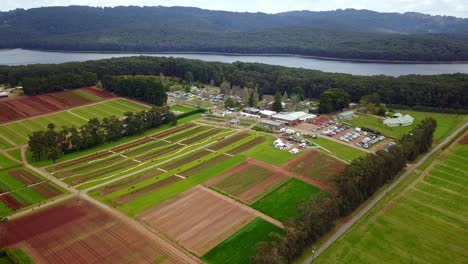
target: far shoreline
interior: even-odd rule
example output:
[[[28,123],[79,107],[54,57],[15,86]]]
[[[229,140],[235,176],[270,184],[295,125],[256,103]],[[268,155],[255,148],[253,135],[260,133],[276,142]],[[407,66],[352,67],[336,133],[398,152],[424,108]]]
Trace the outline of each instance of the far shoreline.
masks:
[[[412,61],[390,60],[382,60],[360,59],[349,59],[329,57],[314,56],[310,55],[290,54],[273,54],[265,53],[261,54],[249,53],[234,53],[212,52],[185,51],[161,52],[149,52],[127,51],[88,51],[66,50],[58,50],[36,49],[31,49],[14,48],[10,49],[0,49],[1,50],[16,50],[14,49],[24,50],[48,52],[64,53],[68,53],[99,54],[135,54],[136,56],[141,55],[155,55],[176,54],[211,55],[234,56],[248,56],[255,57],[253,56],[266,57],[292,57],[308,59],[314,59],[328,61],[332,61],[349,62],[360,63],[395,64],[423,64],[434,65],[441,64],[439,65],[462,64],[468,64],[468,61]]]

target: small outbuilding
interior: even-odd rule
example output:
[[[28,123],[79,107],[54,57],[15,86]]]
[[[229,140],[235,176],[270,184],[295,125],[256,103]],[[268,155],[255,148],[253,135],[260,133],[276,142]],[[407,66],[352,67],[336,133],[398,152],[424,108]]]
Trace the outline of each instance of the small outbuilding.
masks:
[[[263,119],[259,121],[261,126],[270,130],[277,131],[281,130],[281,129],[286,127],[286,124],[283,122],[270,120],[266,119]]]
[[[354,118],[354,112],[352,111],[346,111],[338,114],[338,119],[341,120],[348,120]]]
[[[0,98],[4,98],[9,96],[7,92],[2,91],[1,93],[0,91]]]

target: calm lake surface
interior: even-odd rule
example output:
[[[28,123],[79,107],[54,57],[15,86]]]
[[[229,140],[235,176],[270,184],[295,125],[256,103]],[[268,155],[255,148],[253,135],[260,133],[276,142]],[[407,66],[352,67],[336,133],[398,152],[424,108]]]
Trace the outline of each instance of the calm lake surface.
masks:
[[[0,50],[0,65],[16,65],[72,62],[79,61],[95,60],[119,57],[139,56],[172,57],[177,57],[191,59],[197,59],[207,61],[216,61],[230,63],[237,61],[248,62],[254,62],[291,67],[319,70],[326,72],[330,72],[345,73],[357,75],[384,75],[395,76],[413,74],[431,75],[449,73],[468,73],[468,63],[438,64],[411,64],[389,63],[361,62],[336,61],[294,56],[288,56],[228,55],[206,54],[174,53],[145,54],[137,53],[86,53],[36,51],[19,49],[12,49],[10,50]]]

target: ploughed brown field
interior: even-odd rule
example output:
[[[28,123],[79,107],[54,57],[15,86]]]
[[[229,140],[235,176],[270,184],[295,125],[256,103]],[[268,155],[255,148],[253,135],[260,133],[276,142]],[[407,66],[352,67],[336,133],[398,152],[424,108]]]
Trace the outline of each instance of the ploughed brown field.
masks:
[[[245,209],[231,202],[217,196],[211,192],[198,187],[195,187],[174,198],[164,202],[141,213],[138,217],[153,228],[164,234],[198,256],[201,256],[226,239],[248,223],[254,219],[254,215]]]
[[[11,100],[1,101],[0,104],[0,123],[3,123],[12,121],[31,117],[55,112],[65,110],[69,108],[75,107],[95,102],[72,91],[65,91],[59,92],[33,96],[20,96],[17,98]],[[109,93],[95,88],[89,87],[81,90],[87,91],[86,92],[97,96],[103,99],[114,97]]]
[[[2,227],[5,236],[0,242],[0,247],[18,247],[23,249],[34,259],[35,263],[65,263],[69,264],[76,263],[159,263],[165,261],[164,263],[180,263],[180,261],[164,253],[153,240],[121,220],[116,219],[106,212],[83,200],[72,200],[58,206],[15,220],[7,222]]]

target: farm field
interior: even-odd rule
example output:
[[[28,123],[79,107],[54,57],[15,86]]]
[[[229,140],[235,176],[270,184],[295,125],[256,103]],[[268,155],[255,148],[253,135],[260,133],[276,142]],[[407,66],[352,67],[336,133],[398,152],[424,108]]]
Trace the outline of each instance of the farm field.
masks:
[[[393,263],[464,263],[468,257],[468,234],[467,227],[468,211],[466,205],[468,201],[466,194],[468,190],[468,167],[467,163],[468,147],[468,136],[465,132],[464,140],[456,143],[434,161],[427,163],[427,167],[422,171],[414,173],[402,186],[392,192],[388,198],[382,201],[346,233],[326,250],[314,263],[374,263],[378,262]]]
[[[414,125],[402,127],[388,127],[382,123],[383,119],[380,119],[374,116],[361,115],[349,121],[348,122],[357,127],[366,127],[380,132],[387,136],[394,137],[398,139],[405,134],[406,134],[425,118],[430,117],[434,118],[437,122],[437,128],[434,134],[434,141],[440,141],[446,137],[460,125],[468,119],[467,115],[460,115],[452,114],[421,112],[404,110],[398,111],[404,115],[408,114],[415,118]]]
[[[355,159],[365,156],[367,153],[358,149],[350,147],[344,144],[341,144],[331,140],[321,137],[317,137],[317,138],[309,140],[311,143],[319,146],[328,151],[333,155],[343,160],[350,162]]]
[[[170,110],[176,113],[176,115],[188,112],[195,110],[195,108],[193,108],[181,105],[172,105],[171,107],[170,105]]]
[[[297,179],[292,178],[253,204],[252,203],[252,208],[256,209],[276,219],[284,222],[290,219],[299,217],[298,203],[314,196],[321,192],[319,188],[303,182]]]
[[[244,153],[245,156],[250,157],[254,159],[262,161],[275,165],[279,165],[291,160],[299,156],[304,152],[300,152],[296,155],[292,155],[286,151],[283,151],[272,147],[272,143],[274,142],[275,138],[269,135],[263,135],[266,139],[254,148],[252,148]]]
[[[13,160],[12,160],[6,156],[2,154],[0,154],[0,171],[14,167],[21,165],[17,162]]]
[[[233,152],[237,153],[239,149],[244,151],[246,147],[254,147],[254,144],[258,137],[254,135],[250,135],[230,145],[225,144],[225,147],[216,151],[200,152],[207,155],[202,156],[196,151],[181,157],[186,163],[174,168],[171,162],[154,167],[113,183],[109,184],[100,189],[91,192],[92,196],[104,202],[117,208],[127,214],[133,216],[149,208],[175,196],[224,172],[244,162],[245,158],[243,155],[233,155],[228,153]],[[226,137],[222,137],[222,141],[218,142],[214,141],[201,145],[202,149],[209,149],[213,146],[220,144],[224,141],[230,141],[231,137],[238,137],[239,133]],[[159,166],[165,166],[168,170],[163,169]]]
[[[276,172],[255,164],[249,161],[246,161],[240,165],[206,182],[205,185],[231,196],[247,204],[252,204],[263,196],[282,184],[289,178],[280,172]]]
[[[317,150],[307,150],[303,155],[291,161],[283,166],[290,171],[296,173],[323,183],[328,183],[338,176],[345,168],[345,164],[337,159],[333,158],[321,151]]]
[[[76,127],[85,124],[89,119],[94,118],[100,119],[114,115],[119,117],[123,116],[126,111],[140,111],[150,108],[148,106],[124,99],[118,98],[119,99],[109,100],[95,104],[72,109],[67,111],[31,118],[0,125],[0,138],[2,137],[11,141],[16,145],[27,144],[28,137],[32,132],[40,130],[46,130],[48,124],[54,123],[58,129],[62,126],[74,126]]]
[[[161,263],[165,261],[169,263],[184,263],[181,259],[169,252],[162,250],[158,243],[140,231],[121,220],[116,219],[106,212],[83,200],[72,200],[65,203],[13,221],[7,222],[4,226],[4,238],[0,243],[0,247],[17,247],[22,249],[38,263]]]
[[[158,163],[167,162],[158,168],[163,171],[175,169],[180,166],[175,165],[173,158],[195,148],[215,140],[222,135],[229,135],[231,131],[205,126],[195,126],[191,124],[190,125],[178,126],[162,132],[98,153],[93,156],[84,157],[79,159],[52,166],[50,170],[53,175],[67,183],[75,186],[80,189],[88,188],[116,177],[125,175],[132,172],[137,173],[138,171]],[[212,153],[208,151],[201,151],[185,156],[178,160],[184,164],[199,159]],[[173,141],[169,141],[179,135],[185,135],[185,137],[178,138]],[[192,132],[196,130],[198,133]]]
[[[255,218],[253,214],[239,206],[223,199],[201,188],[195,187],[177,196],[154,207],[147,209],[137,217],[153,228],[163,233],[167,236],[198,256],[202,256],[211,249],[227,238]]]
[[[271,233],[283,234],[286,232],[278,227],[258,217],[248,224],[217,246],[204,255],[202,258],[205,262],[212,264],[221,263],[231,264],[246,263],[250,263],[250,259],[255,252],[255,247],[258,242],[268,242],[272,240]]]
[[[0,123],[12,121],[50,113],[99,101],[104,99],[113,97],[110,93],[90,87],[86,88],[60,92],[50,93],[42,95],[32,96],[21,96],[15,99],[0,102],[0,108],[4,110],[0,114]]]
[[[59,196],[64,193],[60,188],[32,172],[21,167],[18,167],[0,171],[0,217],[4,217],[29,206],[44,202],[49,199]]]

